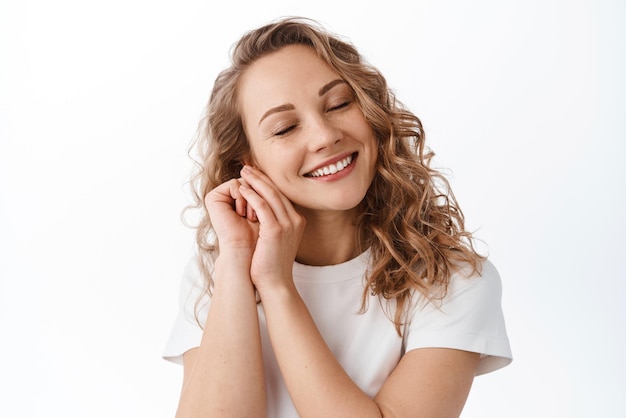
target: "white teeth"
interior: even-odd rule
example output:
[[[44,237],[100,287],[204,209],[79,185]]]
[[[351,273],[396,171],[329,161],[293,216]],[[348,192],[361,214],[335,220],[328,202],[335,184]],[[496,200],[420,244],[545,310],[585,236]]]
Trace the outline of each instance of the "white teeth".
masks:
[[[312,177],[320,177],[325,175],[334,174],[346,168],[352,161],[352,155],[351,155],[341,160],[334,164],[331,164],[322,168],[316,170],[309,174]]]

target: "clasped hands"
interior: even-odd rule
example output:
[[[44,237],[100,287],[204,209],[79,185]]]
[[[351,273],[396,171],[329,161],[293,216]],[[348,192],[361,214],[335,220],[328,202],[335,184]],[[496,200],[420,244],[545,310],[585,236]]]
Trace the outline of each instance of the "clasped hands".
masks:
[[[212,226],[218,238],[220,255],[237,253],[239,257],[243,256],[249,263],[250,279],[261,295],[266,288],[281,285],[293,285],[292,268],[305,226],[305,218],[299,214],[289,200],[263,172],[256,168],[246,165],[241,171],[241,178],[232,179],[218,186],[206,195],[205,204],[210,217]]]

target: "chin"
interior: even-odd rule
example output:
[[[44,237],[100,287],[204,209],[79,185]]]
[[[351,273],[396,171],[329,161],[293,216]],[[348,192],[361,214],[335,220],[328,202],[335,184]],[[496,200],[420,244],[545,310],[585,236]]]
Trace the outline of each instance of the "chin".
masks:
[[[345,198],[340,201],[332,202],[316,202],[313,204],[309,203],[305,203],[301,205],[296,205],[297,207],[305,210],[306,211],[332,211],[343,212],[352,211],[358,208],[363,199],[352,199],[346,200]]]

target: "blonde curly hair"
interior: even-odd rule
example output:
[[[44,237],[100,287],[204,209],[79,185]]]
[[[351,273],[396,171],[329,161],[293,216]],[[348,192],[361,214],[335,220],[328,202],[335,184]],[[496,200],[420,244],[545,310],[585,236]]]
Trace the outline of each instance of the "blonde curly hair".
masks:
[[[289,45],[304,45],[313,49],[321,59],[337,72],[354,91],[357,102],[376,135],[378,150],[377,173],[361,205],[357,222],[359,251],[370,248],[372,260],[362,298],[362,312],[367,308],[368,294],[378,295],[383,299],[396,301],[396,309],[392,319],[399,334],[413,295],[417,291],[431,300],[443,297],[451,276],[459,265],[470,265],[474,272],[478,272],[483,258],[474,248],[472,234],[465,230],[464,217],[445,177],[429,165],[434,153],[425,147],[425,137],[421,121],[398,101],[380,72],[364,60],[352,44],[330,33],[314,21],[301,18],[285,18],[244,34],[232,51],[232,65],[218,75],[195,141],[198,169],[191,181],[194,192],[195,204],[189,207],[202,211],[195,237],[201,258],[201,269],[206,280],[206,290],[210,292],[211,282],[209,267],[219,245],[211,231],[211,220],[204,206],[204,198],[208,192],[223,182],[239,177],[243,162],[250,156],[250,150],[238,109],[238,82],[247,68],[259,58]]]

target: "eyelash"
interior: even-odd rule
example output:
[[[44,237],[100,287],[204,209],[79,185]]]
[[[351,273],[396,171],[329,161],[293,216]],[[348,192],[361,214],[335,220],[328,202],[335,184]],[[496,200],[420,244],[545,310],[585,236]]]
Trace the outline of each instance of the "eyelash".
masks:
[[[290,125],[277,131],[272,135],[274,136],[285,136],[296,128],[297,128],[298,124],[293,124],[295,125]],[[348,106],[353,102],[349,100],[345,100],[347,101],[342,102],[339,104],[328,109],[327,112],[329,112],[342,109]]]
[[[347,101],[341,103],[335,106],[331,107],[328,111],[338,110],[346,107],[351,104],[351,101]]]
[[[294,124],[294,125],[287,126],[286,128],[281,129],[273,134],[275,136],[284,136],[293,130],[298,126]]]

